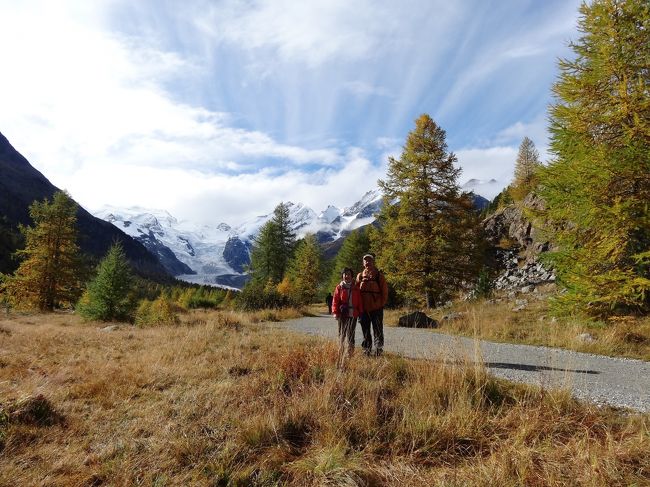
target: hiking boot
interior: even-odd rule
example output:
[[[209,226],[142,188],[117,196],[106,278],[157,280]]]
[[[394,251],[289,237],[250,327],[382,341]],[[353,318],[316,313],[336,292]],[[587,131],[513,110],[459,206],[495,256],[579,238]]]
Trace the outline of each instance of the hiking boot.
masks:
[[[383,352],[383,349],[379,348],[378,347],[375,351],[375,356],[378,357],[382,356]]]
[[[368,357],[371,355],[371,349],[369,348],[364,348],[363,351],[364,355]]]

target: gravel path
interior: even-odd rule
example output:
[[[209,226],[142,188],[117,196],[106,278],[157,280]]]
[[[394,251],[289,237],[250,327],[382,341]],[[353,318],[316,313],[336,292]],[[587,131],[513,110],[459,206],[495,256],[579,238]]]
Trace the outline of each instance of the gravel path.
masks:
[[[496,343],[443,334],[429,330],[385,327],[385,350],[407,357],[437,359],[482,359],[493,375],[514,381],[538,384],[548,388],[569,388],[575,397],[596,403],[635,409],[644,412],[650,412],[650,362],[630,359],[608,357],[545,347]],[[332,338],[337,336],[336,320],[326,315],[318,317],[303,318],[277,323],[279,327],[292,331]],[[362,340],[360,326],[356,327],[356,343],[358,348]]]

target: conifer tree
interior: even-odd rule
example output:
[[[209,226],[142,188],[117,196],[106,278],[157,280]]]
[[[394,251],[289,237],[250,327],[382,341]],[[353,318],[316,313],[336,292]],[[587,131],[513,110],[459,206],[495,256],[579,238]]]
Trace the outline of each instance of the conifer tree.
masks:
[[[275,284],[279,283],[283,278],[295,246],[295,234],[292,229],[289,214],[289,205],[281,203],[274,209],[274,217],[262,226],[255,240],[251,256],[251,270],[254,281],[263,283],[264,285],[268,282]]]
[[[523,199],[535,186],[536,178],[536,174],[541,164],[539,158],[539,154],[532,140],[525,136],[519,147],[518,155],[516,160],[514,172],[514,179],[511,191],[516,200]]]
[[[338,253],[335,260],[334,267],[330,276],[328,288],[330,293],[341,280],[341,270],[348,267],[355,271],[355,275],[362,270],[362,260],[363,256],[370,251],[370,241],[368,229],[360,228],[353,231],[346,237],[341,248]]]
[[[84,318],[103,321],[118,320],[129,320],[135,308],[135,301],[131,295],[133,280],[130,267],[121,244],[118,242],[113,245],[99,265],[96,277],[91,281],[79,302],[77,310]]]
[[[251,253],[251,263],[250,265],[252,280],[256,282],[266,283],[269,279],[273,280],[275,265],[275,250],[277,239],[277,227],[273,221],[267,221],[260,229],[255,239]]]
[[[275,282],[279,282],[282,278],[287,269],[288,264],[293,254],[296,243],[296,235],[292,228],[292,223],[289,212],[289,204],[281,202],[274,210],[274,216],[272,221],[275,223],[277,231],[277,241],[276,245],[277,261],[277,267],[275,271]]]
[[[384,205],[379,216],[380,230],[372,234],[371,239],[378,263],[396,290],[411,302],[431,307],[449,298],[455,290],[475,279],[479,268],[478,219],[468,194],[461,194],[457,180],[461,170],[453,165],[457,162],[455,154],[447,152],[445,132],[425,113],[417,119],[415,129],[409,133],[400,159],[389,158],[387,180],[378,182],[384,193]]]
[[[547,205],[547,210],[541,217],[560,250],[550,255],[560,282],[568,291],[556,300],[564,310],[584,312],[595,315],[650,310],[650,68],[650,4],[645,0],[596,0],[580,7],[579,29],[582,35],[571,46],[576,55],[574,59],[559,61],[560,75],[553,88],[556,101],[550,108],[551,128],[551,150],[555,158],[540,174],[540,192]]]
[[[25,238],[25,248],[16,254],[23,259],[15,273],[6,284],[7,292],[12,302],[19,307],[37,308],[42,311],[50,311],[59,306],[68,306],[77,301],[80,293],[79,270],[76,219],[77,205],[66,192],[56,192],[51,201],[34,202],[28,210],[35,226],[19,227]]]
[[[314,235],[309,234],[304,239],[300,241],[296,247],[295,253],[289,264],[287,272],[287,276],[289,283],[289,295],[292,300],[299,304],[308,304],[314,302],[318,292],[323,276],[323,261],[321,249]]]

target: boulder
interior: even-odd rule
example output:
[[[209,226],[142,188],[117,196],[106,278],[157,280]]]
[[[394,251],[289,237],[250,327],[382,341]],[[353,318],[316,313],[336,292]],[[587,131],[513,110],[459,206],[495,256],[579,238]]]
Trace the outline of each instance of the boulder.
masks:
[[[584,343],[591,343],[597,340],[589,333],[582,333],[578,335],[577,335],[576,339],[581,342]]]
[[[450,312],[442,317],[442,321],[450,321],[458,319],[463,317],[465,313],[459,312]]]
[[[439,323],[435,320],[429,317],[424,313],[420,311],[416,311],[402,316],[398,320],[398,326],[402,327],[421,328],[437,328]]]

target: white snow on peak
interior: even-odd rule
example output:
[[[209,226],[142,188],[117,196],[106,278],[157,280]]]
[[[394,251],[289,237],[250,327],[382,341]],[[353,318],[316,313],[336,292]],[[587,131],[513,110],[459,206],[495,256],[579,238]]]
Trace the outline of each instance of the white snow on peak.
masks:
[[[341,210],[335,206],[330,205],[318,215],[318,219],[323,221],[327,223],[331,223],[341,214]]]
[[[209,278],[216,275],[231,274],[236,274],[223,257],[223,250],[230,235],[230,227],[221,225],[214,227],[203,225],[194,225],[188,222],[180,222],[166,211],[138,208],[130,208],[120,209],[113,207],[104,207],[95,213],[96,216],[110,222],[134,238],[143,237],[152,234],[160,242],[171,250],[179,260],[188,265],[197,275],[192,277],[193,282],[200,282],[201,276],[206,276],[205,282],[211,282]],[[185,276],[177,276],[181,279]]]
[[[471,179],[464,183],[461,187],[462,190],[467,191],[472,191],[476,194],[482,196],[490,201],[508,185],[491,177],[489,180]]]
[[[355,215],[361,211],[365,208],[372,204],[376,204],[381,202],[383,194],[380,189],[375,189],[369,191],[365,193],[359,201],[355,203],[351,206],[343,209],[341,214],[344,216],[351,216]]]
[[[173,252],[179,260],[188,265],[197,275],[176,277],[192,282],[214,283],[214,276],[229,274],[238,274],[225,261],[223,253],[227,240],[236,237],[245,243],[252,243],[262,226],[273,218],[273,211],[233,226],[223,223],[214,226],[208,225],[197,225],[187,221],[179,221],[166,211],[141,208],[120,208],[105,206],[94,214],[98,217],[110,222],[134,238],[154,237]],[[301,238],[310,233],[314,234],[320,232],[333,241],[352,230],[371,223],[382,202],[382,194],[380,189],[367,192],[357,203],[341,210],[332,204],[319,214],[309,207],[299,203],[287,202],[290,220],[297,237]]]

